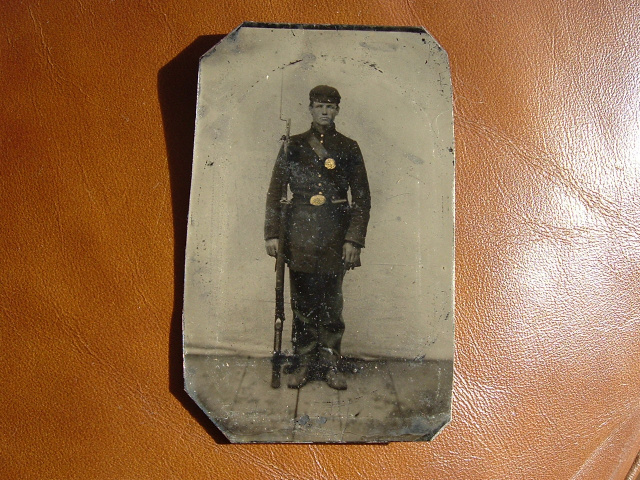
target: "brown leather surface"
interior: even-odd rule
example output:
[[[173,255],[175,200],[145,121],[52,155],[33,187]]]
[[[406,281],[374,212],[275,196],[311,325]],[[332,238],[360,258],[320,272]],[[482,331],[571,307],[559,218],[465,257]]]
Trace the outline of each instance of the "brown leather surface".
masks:
[[[624,479],[640,448],[640,287],[640,120],[637,114],[640,96],[640,10],[632,1],[347,1],[307,2],[192,1],[122,2],[90,1],[42,2],[12,0],[3,5],[0,47],[1,257],[1,427],[0,470],[1,478],[510,479]],[[197,56],[244,20],[315,23],[424,25],[450,54],[455,96],[457,159],[457,359],[452,422],[432,443],[336,446],[228,445],[181,390],[180,329],[181,290]]]

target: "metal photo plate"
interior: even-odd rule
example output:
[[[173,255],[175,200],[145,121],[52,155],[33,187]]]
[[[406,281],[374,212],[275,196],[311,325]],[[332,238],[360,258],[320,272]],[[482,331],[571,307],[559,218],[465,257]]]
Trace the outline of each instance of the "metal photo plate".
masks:
[[[186,253],[183,323],[185,389],[230,442],[369,443],[430,440],[450,421],[454,344],[454,145],[451,80],[447,54],[424,28],[243,23],[200,59],[192,181]]]

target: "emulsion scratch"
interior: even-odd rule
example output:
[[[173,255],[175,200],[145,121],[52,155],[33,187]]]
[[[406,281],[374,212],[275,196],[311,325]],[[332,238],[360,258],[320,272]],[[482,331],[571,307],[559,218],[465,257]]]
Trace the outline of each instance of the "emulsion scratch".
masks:
[[[380,73],[384,73],[383,72],[380,68],[378,68],[377,64],[368,62],[369,61],[365,61],[364,64],[367,65]]]
[[[419,177],[412,175],[408,173],[406,173],[406,175],[417,180],[418,180],[419,183],[422,183],[422,181]]]
[[[401,196],[410,195],[410,192],[404,192],[406,193],[402,193],[388,197],[385,199],[388,200]]]

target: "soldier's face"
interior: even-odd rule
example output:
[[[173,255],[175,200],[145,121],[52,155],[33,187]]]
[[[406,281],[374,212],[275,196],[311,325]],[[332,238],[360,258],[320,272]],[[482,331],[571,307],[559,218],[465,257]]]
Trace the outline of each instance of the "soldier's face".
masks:
[[[339,106],[334,103],[326,103],[318,102],[314,101],[312,105],[309,107],[310,111],[313,121],[316,125],[324,126],[328,126],[333,124],[335,118],[339,112]]]

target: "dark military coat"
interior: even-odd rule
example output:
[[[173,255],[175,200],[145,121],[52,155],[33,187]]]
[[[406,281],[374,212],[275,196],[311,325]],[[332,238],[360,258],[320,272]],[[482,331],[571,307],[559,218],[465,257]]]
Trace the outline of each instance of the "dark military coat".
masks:
[[[312,127],[308,132],[290,137],[288,155],[281,149],[275,164],[267,196],[265,223],[265,239],[278,238],[280,233],[281,199],[288,185],[293,195],[285,226],[285,254],[290,270],[311,273],[337,273],[343,270],[342,249],[345,241],[364,247],[371,203],[367,175],[362,155],[358,143],[336,131],[333,125],[323,135]],[[335,168],[327,168],[324,158],[320,158],[309,143],[309,138],[312,134],[319,140],[335,163]],[[313,195],[323,195],[327,201],[318,207],[309,203]],[[351,194],[351,203],[346,201],[349,189]]]

